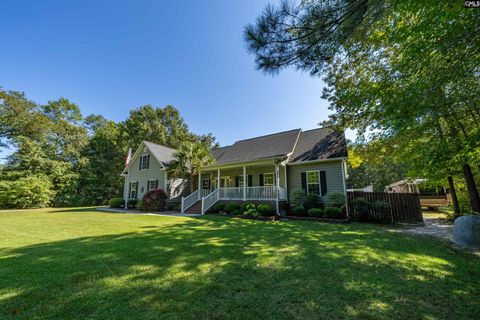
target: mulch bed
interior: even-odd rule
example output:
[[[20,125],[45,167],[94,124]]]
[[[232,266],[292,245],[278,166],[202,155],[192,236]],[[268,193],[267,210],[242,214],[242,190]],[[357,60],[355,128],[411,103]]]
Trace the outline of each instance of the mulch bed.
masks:
[[[222,214],[211,214],[209,213],[208,215],[220,216],[235,217],[243,219],[266,221],[290,220],[311,221],[328,223],[347,224],[351,222],[349,219],[333,219],[329,218],[309,217],[287,216],[281,216],[259,217],[245,217],[236,215]]]

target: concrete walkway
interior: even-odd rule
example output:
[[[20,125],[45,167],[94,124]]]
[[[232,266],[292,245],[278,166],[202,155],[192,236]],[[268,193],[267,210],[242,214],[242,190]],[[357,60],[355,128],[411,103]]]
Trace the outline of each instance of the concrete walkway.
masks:
[[[452,242],[453,236],[453,223],[441,219],[435,218],[429,218],[425,217],[423,222],[425,222],[423,226],[410,226],[397,229],[397,231],[407,233],[414,235],[425,235],[435,237],[447,241],[451,246],[465,250],[469,251],[475,255],[480,256],[480,250],[473,248],[460,246]]]
[[[453,228],[453,224],[450,223],[444,220],[432,218],[424,218],[424,226],[411,226],[403,228],[402,231],[407,233],[423,235],[427,235],[440,238],[451,241],[452,239]]]
[[[113,208],[105,207],[100,207],[95,210],[113,213],[133,214],[142,215],[168,216],[171,217],[197,217],[202,215],[200,214],[195,214],[181,213],[173,211],[153,212],[146,212],[130,209],[126,210]]]

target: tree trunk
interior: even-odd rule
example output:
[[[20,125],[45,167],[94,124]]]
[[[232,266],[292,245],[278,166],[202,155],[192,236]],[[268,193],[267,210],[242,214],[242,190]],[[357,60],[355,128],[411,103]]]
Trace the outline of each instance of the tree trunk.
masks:
[[[190,177],[189,175],[191,189],[190,191],[191,193],[197,190],[196,182],[197,180],[196,175],[192,174],[190,174]]]
[[[465,178],[467,189],[472,210],[472,211],[476,213],[480,213],[480,199],[476,186],[473,174],[471,168],[469,164],[464,164],[463,167],[464,178]]]
[[[448,183],[452,201],[454,210],[454,217],[456,218],[460,216],[460,209],[458,200],[454,184],[454,181],[452,176],[448,176]]]

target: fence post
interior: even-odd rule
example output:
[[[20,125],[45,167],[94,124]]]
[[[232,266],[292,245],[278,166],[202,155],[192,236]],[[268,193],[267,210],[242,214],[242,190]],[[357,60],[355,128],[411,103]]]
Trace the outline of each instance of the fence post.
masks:
[[[201,213],[203,216],[204,212],[204,201],[205,197],[202,197],[201,200]]]
[[[184,197],[182,197],[181,200],[181,212],[183,215],[184,211]]]

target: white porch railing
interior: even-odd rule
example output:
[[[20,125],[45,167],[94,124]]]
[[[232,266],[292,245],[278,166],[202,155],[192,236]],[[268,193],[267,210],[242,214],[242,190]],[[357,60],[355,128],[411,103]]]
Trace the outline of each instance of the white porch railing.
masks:
[[[275,201],[277,200],[277,189],[278,191],[278,200],[287,200],[287,194],[285,188],[278,188],[274,186],[265,186],[261,187],[247,187],[245,197],[244,199],[244,187],[234,187],[222,188],[216,189],[207,196],[202,197],[202,209],[201,213],[203,214],[209,209],[217,202],[221,200],[252,200]]]
[[[219,191],[220,190],[216,189],[208,195],[204,197],[202,197],[202,202],[201,213],[203,214],[212,206],[219,200]]]
[[[196,190],[186,197],[182,197],[181,208],[181,212],[184,213],[184,211],[190,207],[196,202],[201,199],[201,194],[200,190]]]
[[[243,200],[243,187],[228,187],[224,188],[220,188],[216,190],[219,190],[219,199],[226,200]]]
[[[251,200],[275,200],[276,198],[276,193],[277,187],[273,186],[265,186],[261,187],[248,187],[247,190],[246,199]]]

